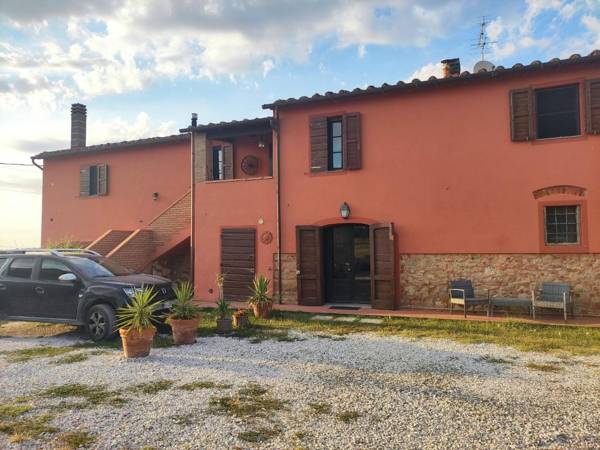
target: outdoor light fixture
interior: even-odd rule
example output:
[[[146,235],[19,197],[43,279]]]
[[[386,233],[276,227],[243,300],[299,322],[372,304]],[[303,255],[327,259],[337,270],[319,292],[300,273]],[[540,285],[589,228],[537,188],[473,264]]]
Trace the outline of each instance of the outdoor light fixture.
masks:
[[[154,201],[158,200],[159,197],[159,193],[158,192],[154,192],[152,195]]]
[[[260,149],[264,149],[265,147],[265,143],[262,138],[263,137],[259,138],[258,144],[258,148]]]
[[[350,211],[350,206],[345,202],[344,201],[340,207],[340,214],[343,219],[348,219],[350,215],[351,209]]]

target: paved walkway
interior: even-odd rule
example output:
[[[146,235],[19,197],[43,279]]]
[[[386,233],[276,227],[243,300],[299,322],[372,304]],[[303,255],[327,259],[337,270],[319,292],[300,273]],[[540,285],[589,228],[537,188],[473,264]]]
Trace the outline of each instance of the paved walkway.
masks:
[[[383,310],[366,307],[355,310],[331,308],[328,306],[302,306],[294,304],[275,304],[273,309],[283,311],[312,313],[322,315],[334,315],[381,316],[433,319],[464,320],[497,322],[514,321],[526,323],[577,326],[600,327],[600,317],[577,317],[571,318],[565,323],[559,316],[544,316],[535,320],[522,316],[512,316],[504,317],[500,316],[488,317],[483,313],[476,314],[469,312],[466,320],[463,316],[462,311],[457,311],[452,314],[448,311],[438,310],[402,309],[394,310]],[[246,307],[246,303],[242,302],[230,302],[231,308],[239,308]],[[214,302],[209,302],[199,301],[201,307],[212,307],[216,306]],[[501,314],[498,310],[497,314]]]

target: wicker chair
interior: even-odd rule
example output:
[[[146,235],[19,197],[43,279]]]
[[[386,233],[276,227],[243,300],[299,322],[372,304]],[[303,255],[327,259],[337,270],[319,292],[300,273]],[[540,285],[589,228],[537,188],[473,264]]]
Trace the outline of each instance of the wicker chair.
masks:
[[[489,290],[484,294],[476,293],[473,287],[471,280],[461,279],[451,281],[449,286],[450,300],[450,311],[452,314],[454,305],[462,305],[465,319],[467,316],[466,312],[468,306],[488,305],[487,313],[489,317],[490,305],[490,299]]]
[[[548,282],[544,282],[537,294],[533,289],[531,293],[532,303],[532,313],[533,319],[535,319],[536,313],[536,308],[562,309],[563,311],[564,320],[567,321],[567,309],[571,308],[571,315],[573,315],[573,303],[570,285],[566,283]]]

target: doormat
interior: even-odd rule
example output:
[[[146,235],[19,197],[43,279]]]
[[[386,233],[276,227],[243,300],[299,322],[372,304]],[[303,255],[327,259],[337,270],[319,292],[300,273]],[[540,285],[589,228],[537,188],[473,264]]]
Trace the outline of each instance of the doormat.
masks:
[[[361,309],[361,307],[347,306],[330,306],[329,309],[333,309],[348,310],[357,310]]]

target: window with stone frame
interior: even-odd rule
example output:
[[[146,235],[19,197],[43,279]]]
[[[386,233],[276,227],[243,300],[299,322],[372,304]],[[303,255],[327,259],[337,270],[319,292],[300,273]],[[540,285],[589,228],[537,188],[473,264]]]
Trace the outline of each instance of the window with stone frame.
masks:
[[[545,245],[576,245],[581,243],[580,222],[580,205],[562,205],[560,206],[545,206],[544,211]]]

